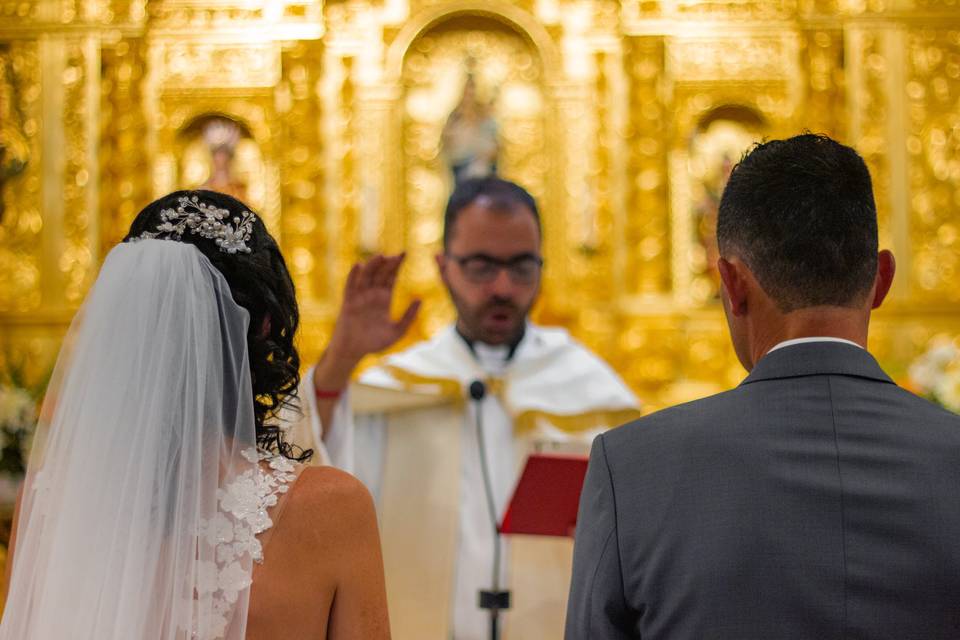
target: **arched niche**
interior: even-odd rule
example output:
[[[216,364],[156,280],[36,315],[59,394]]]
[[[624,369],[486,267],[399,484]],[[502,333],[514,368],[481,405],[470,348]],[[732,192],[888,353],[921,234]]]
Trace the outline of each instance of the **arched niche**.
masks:
[[[452,318],[447,298],[436,279],[433,256],[440,248],[444,205],[454,184],[449,145],[444,145],[446,124],[464,96],[468,76],[472,77],[478,99],[488,110],[496,132],[497,174],[525,185],[542,204],[550,198],[547,186],[556,150],[551,133],[554,118],[548,78],[550,66],[544,61],[543,50],[517,20],[492,11],[490,4],[474,10],[459,9],[449,14],[436,13],[420,21],[421,29],[414,26],[400,39],[407,43],[402,49],[395,42],[388,62],[398,86],[393,122],[397,124],[398,164],[393,192],[402,204],[397,225],[407,233],[409,271],[414,275],[412,286],[419,296],[429,299],[431,308],[446,310],[423,319],[428,334]],[[507,12],[514,16],[519,12],[512,6]],[[544,211],[557,210],[545,205]]]
[[[463,17],[485,18],[500,23],[528,40],[543,64],[546,82],[549,86],[560,80],[556,75],[562,67],[560,54],[550,35],[541,23],[531,14],[516,5],[498,0],[485,1],[441,3],[427,8],[408,19],[387,50],[385,69],[387,82],[400,82],[404,61],[411,46],[418,38],[445,22]]]

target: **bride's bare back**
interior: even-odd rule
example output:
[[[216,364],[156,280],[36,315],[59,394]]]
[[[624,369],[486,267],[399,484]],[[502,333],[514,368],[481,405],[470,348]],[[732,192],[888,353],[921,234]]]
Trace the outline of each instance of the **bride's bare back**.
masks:
[[[275,525],[261,535],[265,559],[254,567],[246,639],[251,640],[273,640],[278,637],[293,640],[380,640],[390,638],[380,542],[373,502],[367,489],[353,476],[332,467],[311,467],[303,470],[290,489],[269,512]]]

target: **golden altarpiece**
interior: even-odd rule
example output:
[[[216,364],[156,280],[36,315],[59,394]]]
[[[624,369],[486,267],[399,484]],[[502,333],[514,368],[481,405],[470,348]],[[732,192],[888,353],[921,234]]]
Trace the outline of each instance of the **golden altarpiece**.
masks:
[[[728,167],[753,140],[810,130],[829,134],[857,147],[872,167],[884,244],[898,255],[899,270],[891,301],[876,319],[871,347],[896,376],[935,333],[960,333],[960,0],[500,0],[0,0],[0,367],[19,365],[38,377],[52,365],[61,337],[103,260],[141,206],[165,191],[211,183],[219,162],[228,186],[261,212],[280,241],[297,284],[303,315],[302,349],[305,363],[317,357],[330,331],[342,282],[352,261],[376,251],[409,253],[398,302],[417,296],[427,301],[410,340],[427,335],[452,317],[432,262],[440,241],[443,203],[452,183],[442,133],[470,78],[472,97],[496,123],[498,172],[527,186],[543,205],[546,270],[537,320],[564,325],[609,361],[653,408],[736,384],[743,374],[728,344],[712,263],[716,207]]]

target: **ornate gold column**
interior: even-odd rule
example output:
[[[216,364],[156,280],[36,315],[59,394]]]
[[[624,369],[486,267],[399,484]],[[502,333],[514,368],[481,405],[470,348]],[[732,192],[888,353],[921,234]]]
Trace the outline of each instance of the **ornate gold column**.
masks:
[[[14,159],[23,166],[1,183],[4,213],[0,235],[0,264],[6,276],[0,299],[0,367],[19,367],[32,381],[42,377],[51,366],[64,330],[91,282],[99,262],[99,236],[100,40],[100,7],[84,2],[21,2],[8,5],[0,15],[0,54],[4,75],[0,80],[0,113],[5,160]]]
[[[562,247],[550,248],[565,259],[549,266],[553,282],[563,282],[564,295],[550,296],[550,311],[562,322],[575,324],[580,339],[602,353],[613,353],[619,322],[618,314],[596,304],[599,299],[616,299],[623,291],[622,272],[615,269],[624,262],[621,238],[627,223],[625,187],[628,182],[626,163],[628,151],[624,136],[628,120],[628,85],[624,69],[624,56],[618,21],[619,6],[605,2],[587,2],[569,6],[559,16],[559,40],[562,59],[563,82],[553,88],[560,130],[563,134],[560,143],[562,163],[555,178],[562,187],[563,198],[554,204],[563,212],[546,231],[547,241],[560,230]],[[544,15],[551,15],[551,7],[544,5],[539,8]]]
[[[960,11],[953,24],[934,23],[919,25],[906,32],[899,43],[905,68],[901,91],[905,88],[905,105],[900,113],[905,113],[904,146],[907,155],[904,175],[908,197],[904,197],[903,210],[909,216],[897,231],[904,236],[901,260],[909,261],[912,268],[906,274],[913,297],[928,303],[960,302],[960,202]]]
[[[152,197],[149,157],[144,151],[143,142],[148,139],[149,132],[145,110],[143,84],[146,71],[147,44],[142,37],[123,37],[119,41],[104,42],[101,51],[102,76],[100,106],[101,135],[99,156],[100,176],[100,259],[125,235],[137,211]]]
[[[42,233],[44,228],[43,197],[42,132],[43,103],[41,89],[41,61],[38,41],[31,39],[19,39],[8,42],[0,51],[0,64],[3,74],[0,78],[4,141],[4,168],[9,174],[0,186],[0,195],[3,199],[3,217],[0,229],[0,269],[5,275],[4,286],[0,288],[0,311],[5,314],[35,311],[42,305],[43,249]]]
[[[847,107],[844,62],[844,31],[838,27],[818,26],[804,29],[801,34],[801,66],[805,79],[805,102],[803,106],[805,121],[803,125],[812,132],[825,134],[840,140],[846,140],[846,111]]]
[[[324,177],[321,155],[324,146],[320,130],[323,115],[316,87],[322,77],[323,61],[323,48],[320,42],[309,41],[297,43],[282,52],[282,77],[276,93],[276,110],[282,124],[278,157],[282,175],[282,233],[290,270],[295,278],[299,296],[306,301],[315,301],[328,295],[326,262],[315,258],[323,255],[330,240],[322,231],[323,218],[321,185]]]
[[[629,92],[629,125],[627,137],[629,148],[629,160],[627,166],[626,213],[619,244],[618,277],[623,283],[618,289],[625,296],[664,296],[670,289],[670,254],[668,180],[666,157],[668,134],[666,109],[663,96],[664,42],[660,36],[629,37],[626,61]]]
[[[49,310],[68,309],[78,305],[86,291],[98,254],[97,207],[98,169],[97,164],[99,100],[99,50],[96,36],[77,37],[47,33],[38,41],[42,81],[41,92],[44,97],[42,117],[42,156],[44,160],[42,206],[44,212],[42,306]]]
[[[313,362],[328,339],[332,304],[337,297],[327,256],[332,252],[337,238],[326,233],[326,223],[329,217],[324,196],[325,174],[324,154],[330,142],[321,134],[325,113],[321,104],[321,96],[318,88],[324,76],[324,47],[322,41],[310,40],[292,44],[282,52],[282,78],[277,90],[276,107],[281,124],[278,158],[281,174],[283,251],[296,286],[301,309],[300,345],[302,362]]]
[[[877,205],[881,245],[891,249],[903,259],[903,268],[895,281],[892,296],[896,301],[910,297],[908,225],[908,207],[903,100],[904,29],[896,23],[850,23],[845,31],[849,97],[848,101],[850,142],[858,149],[870,168]]]
[[[326,235],[333,240],[324,258],[327,262],[327,272],[333,282],[342,283],[349,267],[358,256],[358,216],[362,209],[360,178],[363,172],[357,116],[357,62],[367,36],[362,29],[369,24],[364,20],[370,15],[366,6],[343,4],[327,7],[326,19],[329,26],[324,55],[324,77],[322,81],[322,108],[325,114],[322,132],[324,143],[324,189],[326,216]],[[336,299],[338,291],[334,289],[332,298]]]

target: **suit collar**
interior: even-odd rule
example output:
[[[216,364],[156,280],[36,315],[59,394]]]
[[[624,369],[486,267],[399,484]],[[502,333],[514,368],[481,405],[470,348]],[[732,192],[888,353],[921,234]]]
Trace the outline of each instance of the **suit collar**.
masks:
[[[865,378],[893,384],[892,379],[882,370],[876,360],[865,350],[855,346],[836,342],[814,342],[787,346],[768,353],[756,365],[751,373],[741,384],[748,384],[762,380],[818,375],[845,375]]]

